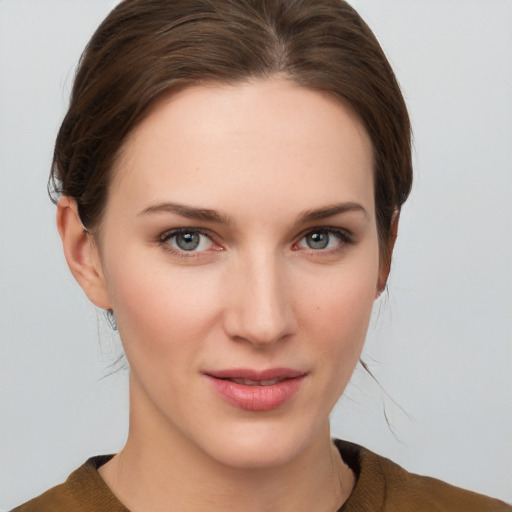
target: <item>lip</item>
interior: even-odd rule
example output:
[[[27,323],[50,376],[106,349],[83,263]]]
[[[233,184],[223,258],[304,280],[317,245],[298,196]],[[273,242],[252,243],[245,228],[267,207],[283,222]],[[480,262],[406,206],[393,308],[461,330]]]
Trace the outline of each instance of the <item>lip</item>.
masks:
[[[276,409],[290,400],[298,391],[306,374],[305,372],[288,368],[274,368],[263,370],[241,368],[204,372],[205,375],[216,392],[232,406],[249,411],[267,411]],[[227,379],[239,379],[259,382],[280,379],[278,383],[267,385],[248,385]]]

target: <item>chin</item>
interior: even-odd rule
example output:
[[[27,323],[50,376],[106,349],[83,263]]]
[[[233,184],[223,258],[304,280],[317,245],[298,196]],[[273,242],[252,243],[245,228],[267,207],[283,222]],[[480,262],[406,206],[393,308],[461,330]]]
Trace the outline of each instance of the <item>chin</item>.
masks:
[[[208,446],[203,446],[203,451],[220,464],[233,468],[248,469],[277,468],[286,465],[301,455],[310,446],[321,440],[329,440],[329,428],[327,423],[327,428],[305,429],[272,422],[264,425],[255,424],[243,424],[220,431],[216,431],[214,436],[208,440]]]

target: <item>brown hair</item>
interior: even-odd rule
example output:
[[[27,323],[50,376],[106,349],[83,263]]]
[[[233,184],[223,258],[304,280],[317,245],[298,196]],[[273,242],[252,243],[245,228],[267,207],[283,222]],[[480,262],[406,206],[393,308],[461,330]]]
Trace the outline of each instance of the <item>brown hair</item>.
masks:
[[[375,202],[381,254],[389,263],[389,242],[392,217],[407,198],[412,184],[411,133],[408,113],[395,76],[375,36],[353,8],[342,0],[125,0],[114,9],[96,31],[82,55],[76,75],[69,108],[57,137],[49,186],[51,196],[62,194],[75,198],[83,224],[90,229],[99,224],[107,198],[113,164],[126,137],[161,96],[189,84],[216,82],[230,83],[279,73],[304,87],[329,93],[349,104],[363,123],[373,143],[375,166]]]

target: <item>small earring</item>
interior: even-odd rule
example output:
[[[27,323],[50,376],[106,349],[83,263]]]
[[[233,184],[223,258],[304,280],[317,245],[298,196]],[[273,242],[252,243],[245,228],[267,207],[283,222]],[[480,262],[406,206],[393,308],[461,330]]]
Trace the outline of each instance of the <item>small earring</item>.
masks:
[[[104,313],[107,320],[112,330],[117,331],[118,329],[117,324],[114,313],[112,309],[106,309]]]

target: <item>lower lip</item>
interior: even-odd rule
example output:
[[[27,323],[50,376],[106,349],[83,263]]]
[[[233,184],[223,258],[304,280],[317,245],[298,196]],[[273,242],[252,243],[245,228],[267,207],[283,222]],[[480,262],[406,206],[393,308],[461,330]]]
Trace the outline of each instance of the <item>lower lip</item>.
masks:
[[[249,386],[236,383],[229,380],[221,379],[209,376],[208,377],[215,390],[229,403],[238,408],[250,411],[267,411],[275,409],[283,405],[291,399],[298,391],[305,375],[288,379],[273,385],[263,386]]]

